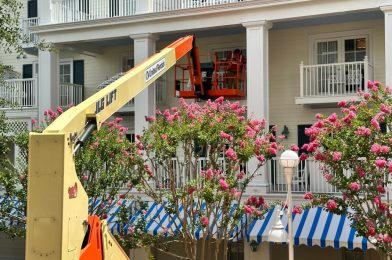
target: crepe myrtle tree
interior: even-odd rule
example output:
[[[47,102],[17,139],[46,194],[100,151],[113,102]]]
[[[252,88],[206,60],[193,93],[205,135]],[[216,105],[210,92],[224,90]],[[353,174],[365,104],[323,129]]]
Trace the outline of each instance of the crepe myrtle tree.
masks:
[[[155,117],[145,117],[149,124],[143,135],[136,137],[137,154],[145,158],[145,164],[139,172],[139,184],[135,186],[139,191],[143,192],[156,203],[162,205],[169,216],[169,225],[158,223],[164,234],[174,237],[167,243],[175,242],[184,244],[185,256],[179,257],[185,259],[218,259],[218,254],[226,260],[228,244],[236,235],[241,233],[243,226],[238,224],[245,215],[255,218],[260,218],[269,207],[262,197],[251,196],[244,204],[242,198],[247,187],[254,177],[258,175],[259,169],[282,148],[276,141],[273,134],[264,131],[266,121],[246,118],[246,109],[237,102],[231,103],[220,97],[214,101],[208,100],[203,106],[196,103],[187,104],[182,98],[179,106],[157,112]],[[256,169],[247,169],[243,166],[254,156],[259,161]],[[197,248],[197,241],[196,230],[200,233],[201,247]]]
[[[392,88],[383,86],[378,82],[368,82],[368,92],[359,92],[359,101],[342,101],[338,103],[341,109],[341,114],[334,113],[328,116],[316,115],[317,121],[310,128],[306,129],[306,134],[310,136],[311,142],[304,145],[303,149],[307,150],[321,166],[326,181],[337,188],[341,193],[339,197],[329,194],[306,194],[305,198],[309,200],[311,204],[324,206],[328,211],[339,214],[345,214],[353,221],[352,225],[360,235],[364,236],[383,254],[388,256],[392,255],[392,215],[388,192],[388,186],[391,182],[392,164],[390,160],[391,156],[392,135],[390,131],[382,131],[383,126],[391,129],[392,118],[391,114],[392,104]],[[300,158],[304,159],[307,155],[303,154]]]
[[[90,200],[89,209],[89,214],[98,216],[104,220],[107,216],[109,209],[117,203],[121,204],[122,200],[132,188],[138,163],[143,167],[143,158],[136,155],[137,146],[127,140],[125,135],[128,129],[120,125],[122,118],[117,118],[112,121],[103,124],[99,131],[95,132],[88,142],[75,157],[76,171]],[[8,130],[4,121],[6,117],[0,117],[0,163],[1,167],[0,174],[0,186],[3,190],[0,199],[0,230],[6,233],[11,237],[24,237],[25,231],[27,198],[28,154],[28,141],[29,133],[25,132],[14,135],[6,135]],[[45,127],[56,119],[64,111],[59,106],[56,111],[48,110],[44,111],[45,119],[41,121],[32,120],[33,132],[42,132]],[[21,166],[17,168],[8,158],[9,144],[14,143],[19,147]]]

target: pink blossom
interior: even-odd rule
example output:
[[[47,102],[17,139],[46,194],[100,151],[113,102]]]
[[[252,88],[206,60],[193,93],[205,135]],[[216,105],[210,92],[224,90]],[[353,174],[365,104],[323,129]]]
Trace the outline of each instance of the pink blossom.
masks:
[[[85,182],[86,181],[89,179],[89,176],[87,175],[83,175],[82,178]]]
[[[230,147],[226,152],[225,154],[228,159],[229,157],[229,159],[234,161],[237,160],[237,155],[235,151]]]
[[[242,170],[241,172],[237,174],[237,179],[240,180],[244,178],[245,174],[244,170],[243,172]]]
[[[37,122],[37,120],[35,119],[31,119],[31,124],[34,126]]]
[[[273,156],[276,156],[277,154],[277,149],[271,147],[269,148],[268,149],[268,153]]]
[[[300,206],[296,205],[295,205],[292,210],[292,213],[295,214],[301,214],[303,210],[302,209]]]
[[[371,148],[371,152],[377,155],[381,153],[381,145],[380,145],[376,143],[372,145]]]
[[[134,233],[134,227],[129,227],[128,230],[128,234],[133,235]]]
[[[382,159],[377,159],[375,162],[376,167],[380,168],[384,168],[387,164],[386,160]]]
[[[331,199],[329,201],[328,199],[327,205],[327,209],[329,210],[333,210],[337,209],[337,205],[335,201]]]
[[[244,210],[245,214],[250,214],[256,209],[254,207],[246,205],[244,205]]]
[[[341,101],[339,101],[338,104],[339,107],[345,107],[347,104],[347,102],[343,100]]]
[[[333,179],[333,175],[329,173],[325,173],[324,176],[325,179],[329,182]]]
[[[209,222],[209,221],[208,217],[204,216],[201,218],[201,223],[203,227],[204,227],[208,226]]]
[[[167,134],[162,134],[161,137],[163,140],[167,140],[168,137]]]
[[[359,191],[360,189],[360,184],[356,182],[353,182],[349,184],[349,188],[353,191]]]
[[[376,120],[378,119],[373,118],[372,117],[371,122],[372,127],[376,129],[376,130],[380,130],[380,126],[378,121]]]
[[[265,159],[264,155],[259,155],[255,157],[261,162],[265,161]]]
[[[232,140],[233,142],[233,137],[230,135],[222,131],[220,133],[220,137],[223,139],[225,139],[231,142]]]
[[[371,96],[371,94],[367,92],[364,92],[362,96],[363,96],[364,99],[368,100]]]
[[[229,185],[227,183],[224,179],[220,179],[219,182],[220,187],[224,190],[227,191],[229,189]]]
[[[232,103],[230,106],[232,110],[234,110],[238,109],[239,105],[239,104],[238,100],[237,102]]]
[[[385,193],[386,191],[384,186],[382,185],[378,185],[377,187],[377,191],[380,193]]]
[[[62,108],[59,106],[57,106],[56,111],[60,114],[62,114],[64,112]]]
[[[355,134],[359,135],[360,136],[370,136],[371,134],[371,130],[369,128],[362,126],[358,128],[355,132]]]
[[[337,114],[335,113],[331,114],[327,119],[328,121],[332,123],[336,122],[337,118]]]
[[[220,105],[222,105],[224,100],[224,97],[222,96],[218,98],[215,100],[215,104],[216,103]]]
[[[302,162],[303,161],[307,159],[308,157],[308,155],[304,153],[302,153],[299,158]]]
[[[286,136],[284,135],[279,135],[279,139],[281,140],[285,140],[286,138]]]
[[[320,113],[317,113],[315,116],[315,118],[319,120],[322,119],[323,119],[324,116]]]
[[[187,191],[188,195],[191,195],[197,190],[196,187],[190,186],[187,188]]]
[[[121,123],[123,120],[124,119],[120,117],[116,117],[114,121],[117,123]]]
[[[334,151],[333,154],[333,160],[336,161],[340,161],[342,158],[342,153],[337,151]]]
[[[295,144],[292,144],[290,147],[291,150],[294,151],[299,151],[299,147]]]
[[[312,200],[314,197],[312,192],[308,192],[304,194],[303,198],[306,200]]]
[[[392,162],[389,162],[388,167],[388,172],[392,173]]]
[[[357,168],[355,169],[357,174],[361,177],[364,177],[365,176],[365,172],[362,168],[358,166],[359,167],[355,167]]]
[[[380,105],[380,110],[385,113],[387,114],[391,113],[391,109],[390,106],[383,104]]]
[[[372,90],[373,91],[377,92],[378,90],[378,88],[379,82],[374,82],[369,80],[368,83],[368,88]]]

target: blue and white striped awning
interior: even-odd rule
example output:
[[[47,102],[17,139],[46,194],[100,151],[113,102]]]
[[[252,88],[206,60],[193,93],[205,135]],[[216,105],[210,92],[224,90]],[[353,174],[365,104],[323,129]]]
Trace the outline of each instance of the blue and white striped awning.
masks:
[[[321,207],[304,210],[303,214],[293,214],[293,223],[294,245],[306,245],[310,246],[317,245],[323,248],[329,246],[333,247],[336,249],[343,247],[350,249],[359,248],[363,250],[366,250],[374,247],[367,241],[366,237],[358,236],[356,230],[350,226],[351,221],[344,215],[338,215],[325,211]],[[261,220],[256,220],[251,223],[247,232],[247,237],[248,241],[254,240],[258,242],[268,241],[268,235],[271,228],[275,221],[275,208],[266,213],[265,218]],[[281,218],[283,224],[286,228],[286,232],[288,230],[287,219],[288,221],[287,214],[284,214]]]
[[[165,211],[166,204],[157,204],[153,202],[148,202],[148,205],[145,211],[140,210],[136,210],[129,220],[129,222],[123,228],[124,233],[128,233],[128,228],[137,224],[139,220],[146,221],[145,232],[154,235],[160,234],[166,236],[171,236],[180,232],[181,228],[181,224],[180,219],[175,215],[171,215]],[[111,204],[108,209],[108,226],[112,233],[117,234],[120,232],[120,226],[118,222],[118,214],[120,210],[120,206],[117,202]],[[230,237],[234,240],[239,240],[244,238],[244,233],[242,231],[246,221],[245,216],[237,223]],[[213,216],[210,217],[210,227],[211,233],[215,236],[219,236],[218,225],[223,216],[222,212],[218,212],[217,224],[213,224]],[[128,200],[122,200],[120,204],[125,206],[129,209],[135,208],[136,202]],[[195,238],[200,239],[203,235],[203,228],[199,226],[195,231]],[[179,213],[181,219],[184,215],[184,209],[180,204]],[[229,213],[230,215],[234,213],[236,206],[234,204]],[[205,207],[204,203],[201,207]]]

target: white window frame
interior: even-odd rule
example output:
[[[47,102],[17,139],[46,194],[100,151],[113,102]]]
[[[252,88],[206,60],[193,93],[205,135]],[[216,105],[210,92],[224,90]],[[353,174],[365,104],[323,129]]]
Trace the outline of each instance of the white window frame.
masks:
[[[366,55],[370,64],[372,64],[373,56],[373,31],[370,29],[364,29],[362,30],[355,30],[338,32],[319,34],[309,36],[309,43],[308,64],[317,64],[317,43],[320,42],[338,40],[338,63],[344,63],[344,40],[356,38],[366,38],[367,47],[366,50]]]
[[[73,60],[71,59],[62,59],[64,60],[60,60],[59,65],[59,79],[61,74],[60,70],[60,66],[63,65],[69,64],[70,66],[70,82],[72,85],[73,81]],[[60,83],[62,83],[61,80]]]

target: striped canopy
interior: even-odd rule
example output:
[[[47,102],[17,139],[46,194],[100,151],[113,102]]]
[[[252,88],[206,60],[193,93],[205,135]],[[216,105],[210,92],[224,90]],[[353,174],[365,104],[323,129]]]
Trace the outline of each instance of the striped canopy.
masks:
[[[127,233],[129,227],[134,226],[141,220],[146,221],[145,232],[154,235],[161,234],[165,236],[171,236],[180,232],[181,226],[180,219],[175,215],[171,215],[165,211],[166,204],[159,204],[152,202],[147,202],[148,205],[145,211],[139,210],[135,210],[128,222],[123,228],[124,233]],[[121,208],[118,203],[113,203],[108,210],[108,225],[112,233],[117,234],[120,232],[120,226],[118,222],[118,214]],[[245,224],[246,220],[244,216],[239,221],[230,235],[233,240],[239,240],[243,238],[242,228]],[[210,216],[210,221],[209,219],[211,233],[216,237],[219,237],[218,227],[223,216],[221,212],[218,212],[217,224],[213,224],[213,216]],[[136,205],[136,201],[122,200],[121,205],[125,206],[130,210],[134,209]],[[203,235],[203,227],[197,226],[195,232],[195,238],[200,239]],[[184,217],[184,209],[180,204],[179,211],[179,216]],[[238,205],[233,205],[230,210],[229,215],[231,216],[234,212],[237,206]],[[204,208],[206,204],[202,204],[202,208]]]
[[[310,246],[317,245],[323,248],[329,246],[333,247],[336,249],[343,247],[350,249],[359,248],[363,250],[366,250],[374,247],[367,240],[365,237],[359,236],[354,228],[350,227],[351,221],[344,215],[338,215],[326,212],[321,207],[307,209],[301,214],[293,214],[293,223],[294,245],[305,245]],[[246,235],[248,240],[249,241],[254,240],[258,242],[268,241],[268,235],[271,228],[275,222],[275,209],[271,209],[265,216],[265,219],[253,221],[250,225]],[[286,232],[288,230],[287,219],[288,221],[287,214],[284,214],[281,218],[283,224],[286,228]]]

